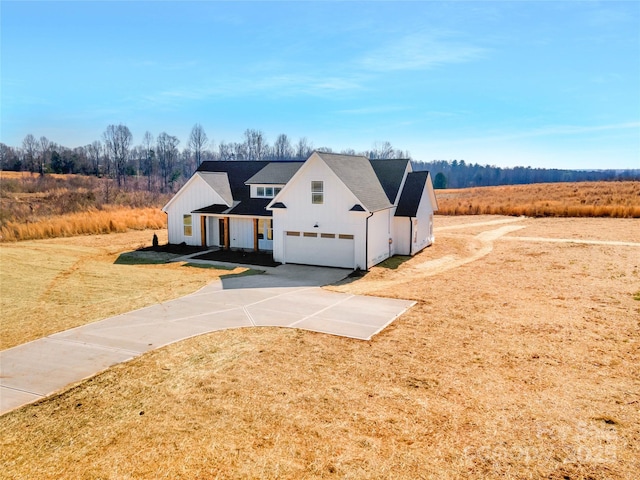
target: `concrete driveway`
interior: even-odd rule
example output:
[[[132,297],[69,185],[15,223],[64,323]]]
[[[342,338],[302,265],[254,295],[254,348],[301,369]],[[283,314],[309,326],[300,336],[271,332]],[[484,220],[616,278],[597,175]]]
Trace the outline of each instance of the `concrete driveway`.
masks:
[[[113,365],[129,360],[146,352],[197,335],[230,328],[268,326],[291,327],[367,341],[383,329],[415,303],[411,301],[345,294],[326,291],[319,287],[344,278],[349,270],[291,265],[283,265],[276,268],[267,268],[264,274],[229,278],[210,284],[194,294],[62,332],[0,352],[0,414],[47,396],[73,383],[94,375]]]

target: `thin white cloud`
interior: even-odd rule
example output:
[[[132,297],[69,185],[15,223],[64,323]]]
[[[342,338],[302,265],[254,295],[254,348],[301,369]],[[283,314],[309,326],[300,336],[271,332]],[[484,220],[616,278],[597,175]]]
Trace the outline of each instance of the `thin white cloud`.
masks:
[[[459,41],[449,39],[450,35],[438,35],[419,33],[414,33],[368,53],[359,61],[359,65],[368,70],[380,72],[388,71],[423,70],[440,66],[445,64],[469,62],[487,56],[487,49]]]

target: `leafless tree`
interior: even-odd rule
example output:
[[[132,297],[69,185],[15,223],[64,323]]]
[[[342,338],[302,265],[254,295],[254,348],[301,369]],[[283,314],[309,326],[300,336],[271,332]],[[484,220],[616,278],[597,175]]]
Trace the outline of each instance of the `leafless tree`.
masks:
[[[155,153],[153,149],[154,139],[152,134],[148,131],[146,131],[143,138],[142,146],[144,150],[144,159],[142,167],[143,174],[147,177],[147,190],[150,191],[152,190],[152,179],[155,169]]]
[[[23,150],[24,154],[24,159],[23,163],[30,172],[34,174],[36,167],[36,157],[38,149],[38,143],[36,139],[32,134],[27,134],[23,140],[22,145]]]
[[[245,142],[248,160],[263,160],[268,154],[269,149],[263,132],[259,130],[247,129],[244,134],[245,138]]]
[[[308,141],[306,137],[301,137],[296,146],[296,150],[295,155],[298,160],[306,160],[310,156],[313,151],[313,144]]]
[[[163,191],[167,191],[172,187],[174,182],[179,177],[180,171],[176,169],[176,162],[179,153],[178,148],[179,140],[174,136],[169,135],[165,132],[163,132],[157,136],[157,143],[156,154],[162,179],[162,185]]]
[[[202,126],[198,122],[192,128],[187,147],[192,150],[195,158],[196,164],[196,168],[199,167],[202,161],[202,154],[208,142],[208,138]]]
[[[273,149],[273,155],[276,160],[280,160],[291,159],[294,155],[293,149],[289,140],[286,134],[280,134],[277,138],[274,144]]]
[[[348,155],[356,155],[356,151],[353,149],[348,148],[340,151],[341,154]]]
[[[97,140],[86,146],[86,155],[90,162],[93,171],[95,175],[100,175],[100,162],[103,151],[102,143],[98,140]]]
[[[46,164],[49,158],[51,152],[52,144],[45,136],[41,136],[38,143],[38,156],[39,160],[38,164],[39,168],[39,172],[42,177],[45,174]]]
[[[132,134],[127,126],[121,124],[117,125],[109,125],[103,135],[106,149],[113,165],[118,187],[122,186],[126,179],[125,175],[126,171],[126,163],[128,159],[129,150],[132,140]]]
[[[225,161],[232,160],[232,156],[233,152],[232,145],[227,143],[223,141],[221,141],[218,146],[218,156],[220,160]]]

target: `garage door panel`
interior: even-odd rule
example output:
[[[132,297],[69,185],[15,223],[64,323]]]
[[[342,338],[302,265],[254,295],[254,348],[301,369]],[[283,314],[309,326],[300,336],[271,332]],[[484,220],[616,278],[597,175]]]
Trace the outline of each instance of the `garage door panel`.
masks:
[[[348,268],[354,268],[354,242],[353,235],[343,234],[333,234],[310,232],[285,232],[285,262]]]

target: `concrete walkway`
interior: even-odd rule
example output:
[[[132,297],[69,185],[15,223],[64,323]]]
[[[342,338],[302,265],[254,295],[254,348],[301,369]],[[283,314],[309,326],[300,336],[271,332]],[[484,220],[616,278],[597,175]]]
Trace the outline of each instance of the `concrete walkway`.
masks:
[[[191,295],[65,331],[0,352],[0,414],[4,413],[47,396],[73,383],[92,376],[116,364],[129,360],[146,352],[190,337],[228,328],[265,326],[291,327],[368,341],[416,302],[411,301],[344,294],[323,290],[320,286],[335,282],[345,277],[350,271],[340,269],[286,265],[275,268],[266,268],[264,274],[258,275],[231,277],[211,284]]]

